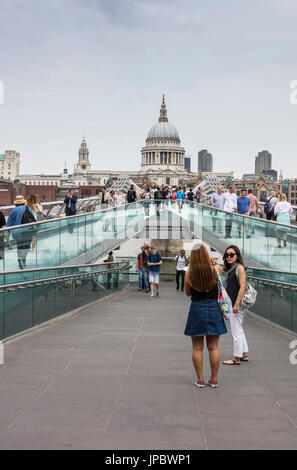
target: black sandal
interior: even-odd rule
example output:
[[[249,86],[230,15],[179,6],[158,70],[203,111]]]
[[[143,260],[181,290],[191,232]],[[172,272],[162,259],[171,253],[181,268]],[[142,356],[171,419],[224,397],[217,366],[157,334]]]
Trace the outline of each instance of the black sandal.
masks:
[[[229,360],[223,361],[223,364],[226,365],[240,365],[240,360],[239,358],[235,358],[233,357]]]

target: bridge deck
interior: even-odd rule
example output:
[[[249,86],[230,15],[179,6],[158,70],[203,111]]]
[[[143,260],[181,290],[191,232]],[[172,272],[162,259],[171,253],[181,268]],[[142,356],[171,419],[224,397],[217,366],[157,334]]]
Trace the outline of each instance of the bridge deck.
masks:
[[[176,292],[174,284],[162,284],[160,298],[152,300],[133,286],[121,294],[84,308],[73,317],[14,340],[6,345],[6,365],[0,369],[0,449],[207,449],[297,449],[297,367],[289,363],[289,342],[296,337],[247,317],[245,328],[250,348],[250,362],[236,367],[221,366],[219,380],[221,385],[219,389],[196,389],[192,384],[194,376],[191,360],[190,339],[183,336],[183,332],[189,301],[181,292]],[[231,335],[225,335],[220,343],[222,359],[229,357],[232,349]],[[205,354],[205,379],[209,373],[208,359]]]

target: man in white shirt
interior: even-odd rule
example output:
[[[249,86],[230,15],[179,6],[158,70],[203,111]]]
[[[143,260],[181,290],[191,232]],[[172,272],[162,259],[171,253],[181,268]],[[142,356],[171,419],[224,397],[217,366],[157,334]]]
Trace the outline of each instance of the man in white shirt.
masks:
[[[225,193],[224,194],[224,201],[223,210],[231,214],[226,214],[225,234],[225,238],[231,238],[232,222],[232,217],[231,213],[236,213],[237,211],[237,197],[235,193],[235,189],[233,185],[229,187],[229,192]]]
[[[216,193],[212,195],[211,200],[212,205],[216,208],[222,210],[223,210],[224,204],[224,197],[223,188],[220,186],[218,186],[217,191]],[[218,233],[223,233],[222,226],[222,213],[217,211],[214,211],[212,215],[212,219],[213,229],[214,233],[216,230],[217,222],[218,220]]]

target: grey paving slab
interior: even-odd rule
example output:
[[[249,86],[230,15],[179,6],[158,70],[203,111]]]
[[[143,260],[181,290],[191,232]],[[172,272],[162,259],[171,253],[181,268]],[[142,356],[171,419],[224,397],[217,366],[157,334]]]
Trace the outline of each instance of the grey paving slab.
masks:
[[[183,335],[190,300],[180,292],[176,292],[174,284],[163,284],[160,297],[151,301],[149,296],[138,292],[134,286],[120,295],[83,308],[79,314],[16,339],[5,346],[7,362],[5,367],[0,368],[0,449],[260,449],[297,449],[297,367],[289,364],[290,342],[296,337],[250,317],[246,317],[245,330],[250,349],[250,362],[236,367],[221,366],[219,373],[220,388],[199,390],[192,385],[195,377],[191,356],[191,341]],[[232,356],[232,338],[228,333],[220,339],[221,360]],[[207,350],[204,352],[204,373],[207,380],[210,373]]]

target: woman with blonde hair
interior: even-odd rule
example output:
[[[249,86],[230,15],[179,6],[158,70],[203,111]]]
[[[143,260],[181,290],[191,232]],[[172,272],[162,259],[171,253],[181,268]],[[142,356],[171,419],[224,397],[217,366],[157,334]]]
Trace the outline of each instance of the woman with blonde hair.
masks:
[[[282,193],[279,198],[279,202],[275,205],[274,212],[274,216],[276,216],[276,221],[281,224],[290,225],[290,215],[293,214],[293,209],[291,205],[287,200],[286,194]],[[281,248],[281,240],[283,240],[284,247],[286,247],[287,233],[287,229],[284,227],[279,227],[277,230],[277,236],[278,248]]]
[[[202,389],[205,385],[203,375],[203,359],[204,337],[205,336],[210,359],[211,371],[211,376],[207,384],[214,388],[218,387],[217,376],[220,363],[220,356],[218,348],[219,336],[228,332],[218,304],[218,274],[215,267],[212,264],[207,249],[203,243],[193,245],[190,256],[190,266],[185,277],[185,292],[187,296],[191,296],[191,304],[184,334],[192,337],[192,358],[194,367],[197,374],[197,380],[194,385]]]

